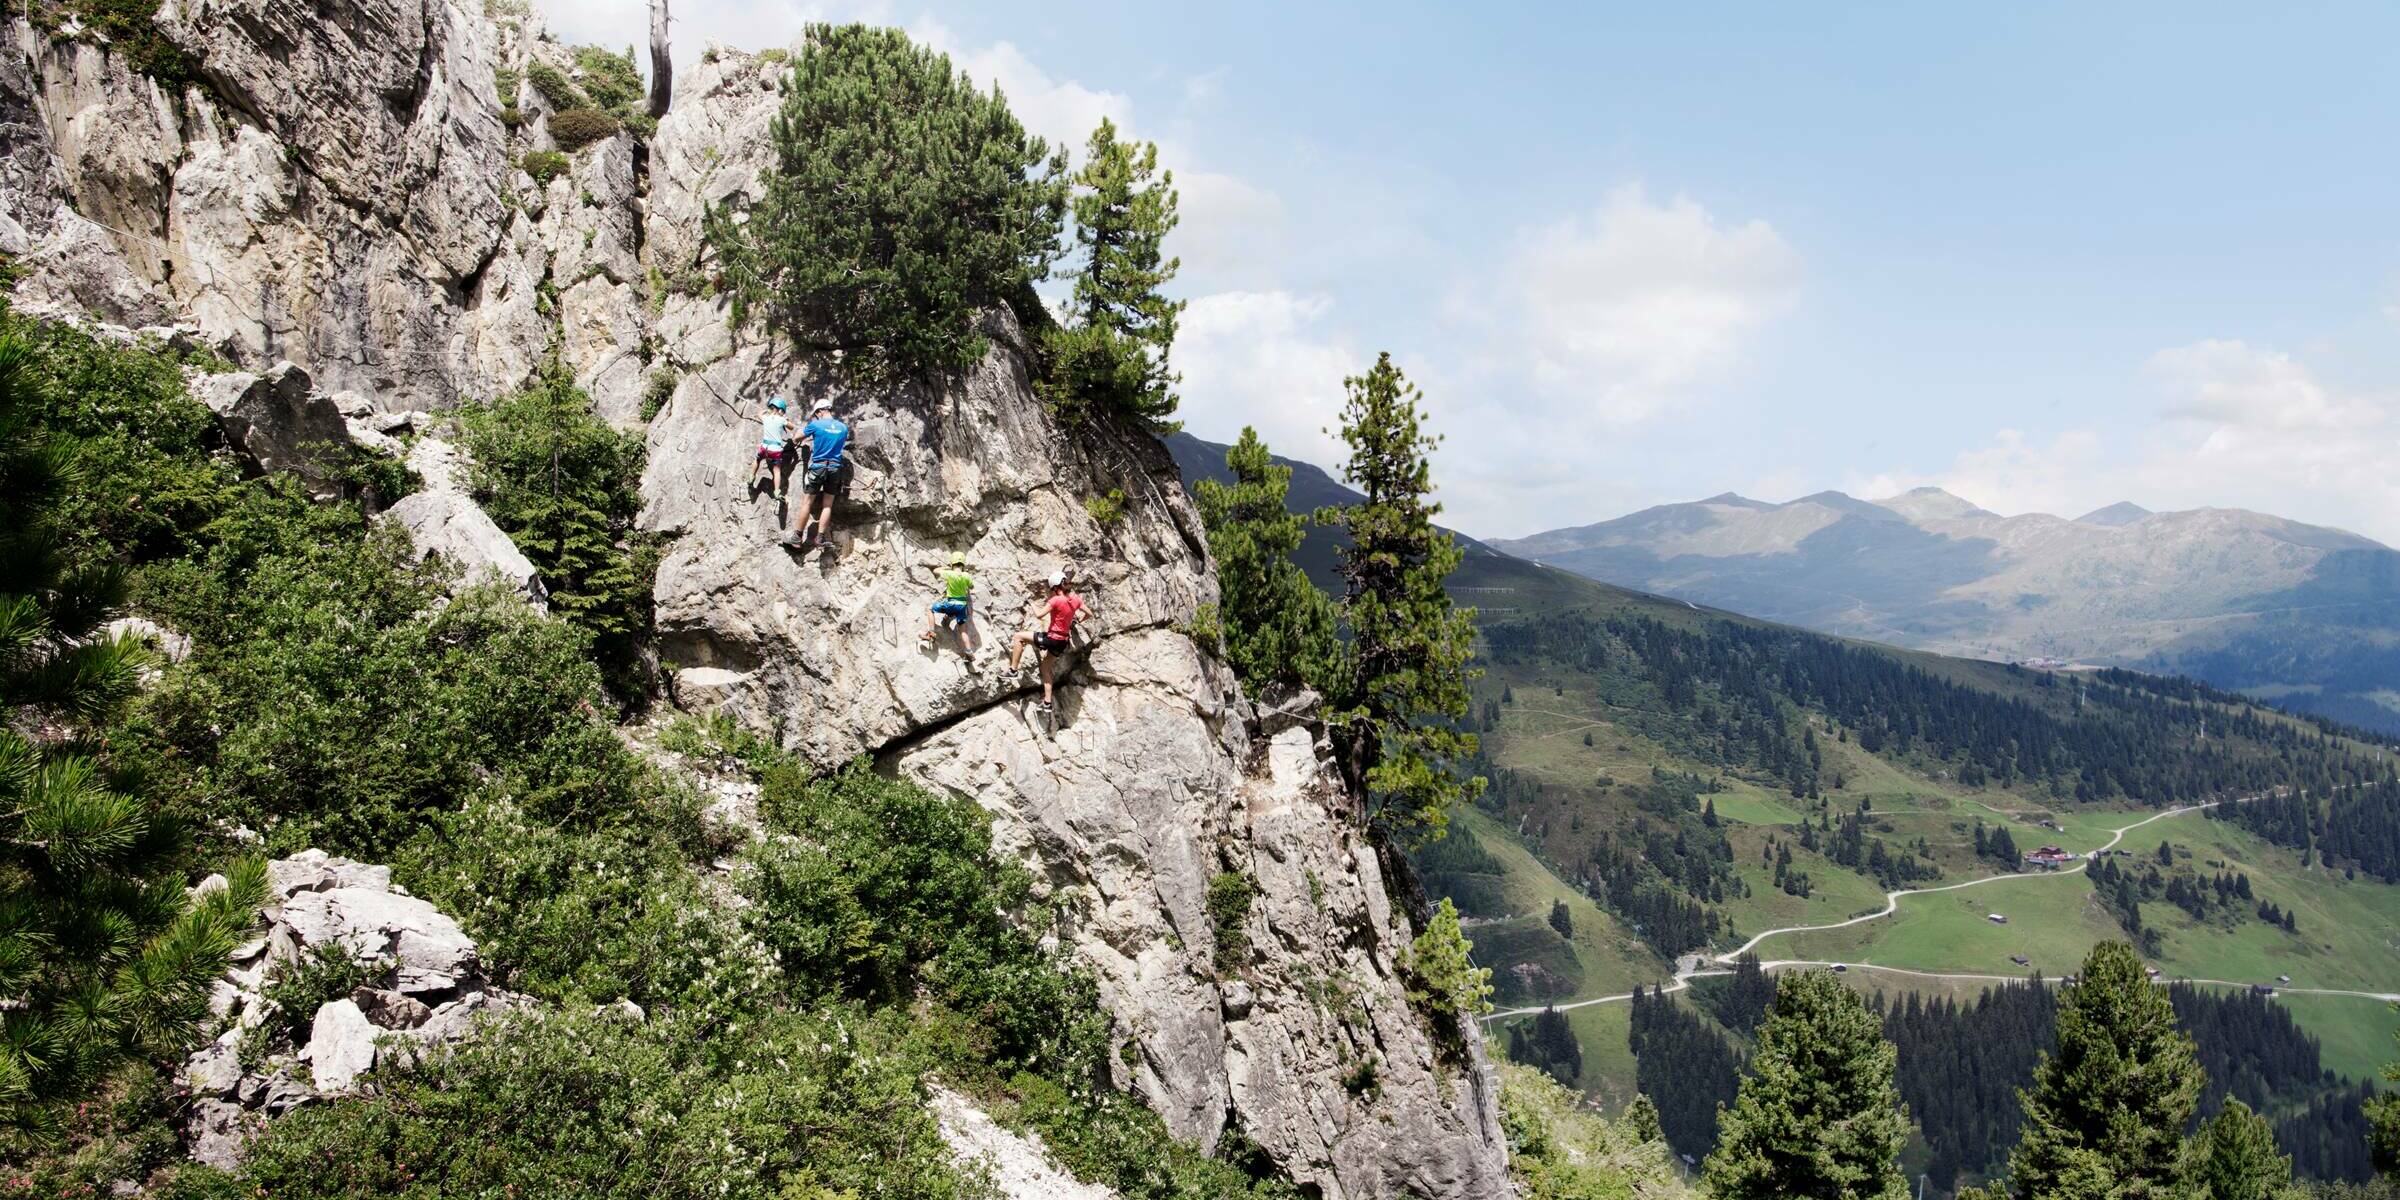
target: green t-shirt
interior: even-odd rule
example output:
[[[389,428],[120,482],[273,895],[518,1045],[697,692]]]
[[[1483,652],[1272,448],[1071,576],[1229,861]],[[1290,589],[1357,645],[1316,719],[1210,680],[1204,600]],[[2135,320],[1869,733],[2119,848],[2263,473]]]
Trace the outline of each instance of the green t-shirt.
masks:
[[[946,598],[953,600],[964,600],[969,598],[973,585],[971,577],[961,572],[944,572],[942,578]]]

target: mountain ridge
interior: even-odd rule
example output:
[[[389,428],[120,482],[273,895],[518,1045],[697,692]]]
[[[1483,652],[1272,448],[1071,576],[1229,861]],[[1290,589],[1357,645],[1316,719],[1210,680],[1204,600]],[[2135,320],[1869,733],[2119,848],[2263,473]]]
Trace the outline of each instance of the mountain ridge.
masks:
[[[1920,489],[1877,501],[1826,491],[1771,505],[1726,492],[1700,501],[1652,506],[1615,519],[1492,541],[1492,546],[1599,580],[1836,633],[1962,656],[2011,660],[2054,657],[2183,674],[2370,728],[2400,731],[2400,706],[2388,686],[2400,673],[2400,552],[2359,534],[2246,509],[2211,507],[2159,512],[2121,501],[2071,520],[2044,512],[2001,516],[1939,489]]]

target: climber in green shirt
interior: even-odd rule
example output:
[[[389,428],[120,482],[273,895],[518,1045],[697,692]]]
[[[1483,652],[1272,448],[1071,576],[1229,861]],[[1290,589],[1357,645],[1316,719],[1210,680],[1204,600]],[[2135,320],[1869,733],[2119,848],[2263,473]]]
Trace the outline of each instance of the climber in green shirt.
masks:
[[[966,558],[963,553],[951,556],[948,568],[939,574],[943,595],[931,605],[928,617],[928,626],[921,636],[922,641],[932,642],[941,628],[953,628],[959,632],[963,641],[971,636],[973,579],[965,572]]]

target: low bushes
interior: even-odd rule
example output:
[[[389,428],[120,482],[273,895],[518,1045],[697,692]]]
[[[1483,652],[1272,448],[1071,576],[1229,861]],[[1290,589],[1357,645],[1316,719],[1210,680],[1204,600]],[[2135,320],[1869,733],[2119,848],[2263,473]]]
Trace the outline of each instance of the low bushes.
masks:
[[[584,107],[563,110],[550,115],[547,125],[552,140],[564,151],[572,152],[620,132],[621,124],[617,119],[594,108]]]

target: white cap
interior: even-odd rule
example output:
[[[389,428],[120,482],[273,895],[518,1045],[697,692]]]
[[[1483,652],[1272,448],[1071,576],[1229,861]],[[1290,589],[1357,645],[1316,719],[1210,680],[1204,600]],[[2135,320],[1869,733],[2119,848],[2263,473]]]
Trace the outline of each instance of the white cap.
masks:
[[[1063,571],[1054,571],[1047,577],[1047,582],[1050,587],[1059,587],[1064,585],[1067,577]]]
[[[830,400],[822,400],[811,406],[811,414],[821,412],[830,414],[834,411],[834,407]]]

